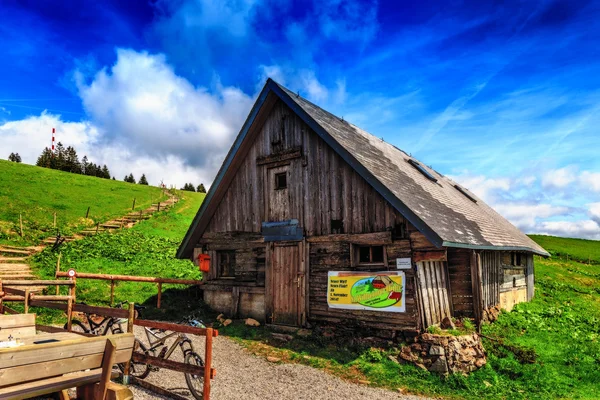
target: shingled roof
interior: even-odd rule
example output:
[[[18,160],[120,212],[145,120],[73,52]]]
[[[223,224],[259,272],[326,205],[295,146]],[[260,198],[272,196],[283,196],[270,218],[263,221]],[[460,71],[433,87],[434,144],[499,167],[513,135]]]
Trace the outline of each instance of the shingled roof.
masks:
[[[191,241],[195,229],[207,202],[211,201],[211,194],[222,178],[260,108],[269,94],[274,93],[295,112],[348,163],[436,246],[469,248],[478,249],[528,251],[546,256],[550,254],[476,196],[450,179],[429,168],[396,147],[374,136],[354,125],[330,113],[269,79],[221,169],[178,252],[179,258],[188,253]]]

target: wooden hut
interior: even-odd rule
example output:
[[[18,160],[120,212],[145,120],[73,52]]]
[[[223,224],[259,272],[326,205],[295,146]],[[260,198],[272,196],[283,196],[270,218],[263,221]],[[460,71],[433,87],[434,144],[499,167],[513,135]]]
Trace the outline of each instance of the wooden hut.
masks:
[[[210,255],[210,271],[204,274],[204,301],[215,309],[237,318],[250,317],[275,325],[304,326],[320,323],[339,323],[397,332],[419,331],[442,320],[446,316],[482,318],[485,310],[498,305],[510,309],[516,303],[532,299],[534,292],[533,254],[548,255],[543,249],[469,191],[392,145],[333,115],[269,79],[264,87],[234,143],[177,253],[178,257],[197,259],[200,254]]]

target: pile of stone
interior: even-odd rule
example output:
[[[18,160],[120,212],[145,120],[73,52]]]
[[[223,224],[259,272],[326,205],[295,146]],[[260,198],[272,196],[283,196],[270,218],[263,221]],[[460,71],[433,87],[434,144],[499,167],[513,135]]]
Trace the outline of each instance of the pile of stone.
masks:
[[[486,364],[486,358],[480,338],[477,334],[472,334],[457,336],[443,335],[425,333],[415,338],[415,343],[402,347],[399,360],[413,363],[423,369],[440,374],[457,373],[461,373],[466,374],[476,370]]]

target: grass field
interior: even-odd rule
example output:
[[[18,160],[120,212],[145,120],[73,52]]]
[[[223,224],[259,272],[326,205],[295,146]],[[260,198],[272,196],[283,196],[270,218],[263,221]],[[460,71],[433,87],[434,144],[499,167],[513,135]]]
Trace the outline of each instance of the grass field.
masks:
[[[141,222],[133,228],[115,233],[103,233],[64,245],[61,249],[61,270],[72,268],[80,272],[149,276],[188,279],[200,279],[201,275],[197,267],[189,260],[180,260],[175,258],[175,253],[192,219],[204,198],[203,194],[188,192],[177,192],[181,199],[175,206],[167,211],[154,214],[152,218]],[[155,310],[157,288],[156,284],[132,282],[119,282],[115,289],[115,302],[128,301],[149,305],[148,316],[165,319],[174,318],[198,306],[199,301],[196,290],[190,290],[187,286],[163,285],[163,309]],[[110,287],[108,282],[80,279],[77,283],[77,294],[78,300],[97,305],[108,305],[110,297]],[[48,248],[34,257],[33,267],[38,275],[48,279],[53,279],[58,254]],[[51,319],[59,316],[51,322],[61,322],[60,315],[56,314]]]
[[[564,238],[551,236],[539,235],[528,235],[534,240],[549,251],[555,258],[561,258],[566,259],[567,254],[570,259],[587,263],[593,263],[600,264],[600,245],[599,241],[580,239]]]
[[[160,188],[149,186],[139,185],[58,171],[34,166],[0,160],[0,243],[16,242],[24,244],[33,243],[56,232],[53,226],[53,213],[57,213],[57,228],[64,234],[69,234],[87,225],[92,225],[96,222],[103,222],[124,214],[131,210],[133,199],[136,198],[136,209],[146,208],[164,197]],[[18,236],[20,215],[22,213],[24,237]],[[84,219],[90,206],[89,219]]]

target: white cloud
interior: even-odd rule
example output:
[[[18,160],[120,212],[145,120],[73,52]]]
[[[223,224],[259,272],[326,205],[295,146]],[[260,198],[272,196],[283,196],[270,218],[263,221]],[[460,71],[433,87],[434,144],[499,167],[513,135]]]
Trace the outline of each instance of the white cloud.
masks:
[[[590,220],[581,220],[579,221],[550,221],[542,222],[536,230],[537,233],[569,237],[575,237],[600,240],[600,227],[597,222]]]
[[[583,171],[580,175],[579,180],[581,185],[585,188],[594,192],[600,193],[600,172]]]
[[[577,180],[576,172],[576,168],[572,166],[562,168],[558,169],[549,171],[543,174],[541,182],[543,186],[547,188],[556,188],[561,189],[572,183]]]
[[[74,145],[81,157],[86,153],[92,162],[106,164],[117,179],[131,172],[138,176],[145,172],[151,183],[157,184],[164,178],[166,183],[180,186],[186,182],[209,184],[223,160],[252,105],[252,99],[238,88],[221,86],[218,82],[210,93],[207,88],[195,87],[186,80],[176,75],[163,56],[118,49],[116,65],[100,70],[89,84],[84,83],[81,75],[77,76],[79,92],[89,119],[79,122],[65,122],[59,116],[46,113],[23,120],[4,123],[0,127],[4,142],[21,155],[25,163],[33,163],[46,145],[50,144],[51,127],[57,128],[57,137],[65,146]]]
[[[589,204],[589,212],[588,212],[592,220],[596,221],[599,225],[600,223],[600,202],[596,202],[598,203],[593,203]]]
[[[91,149],[100,136],[98,129],[92,124],[87,121],[81,122],[64,122],[60,116],[45,112],[38,116],[32,116],[22,120],[6,122],[0,126],[0,134],[4,146],[12,152],[18,152],[22,158],[23,162],[29,164],[34,164],[44,148],[51,146],[52,128],[57,130],[56,138],[66,146],[73,146],[81,153],[86,153],[91,156]],[[9,154],[1,154],[2,159]]]
[[[541,219],[564,215],[569,212],[569,207],[557,206],[546,204],[516,203],[502,203],[495,205],[495,210],[522,230],[528,232],[535,230]]]

